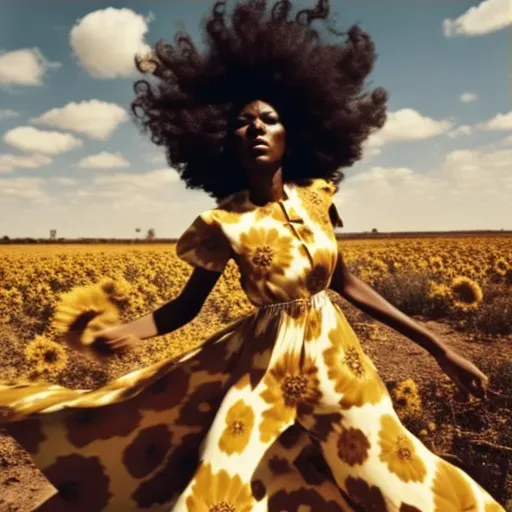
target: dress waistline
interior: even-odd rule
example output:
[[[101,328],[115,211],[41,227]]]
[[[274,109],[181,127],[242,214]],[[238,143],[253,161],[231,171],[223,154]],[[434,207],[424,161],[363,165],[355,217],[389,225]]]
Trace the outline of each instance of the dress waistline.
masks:
[[[289,301],[277,303],[272,303],[261,306],[259,308],[260,311],[264,310],[266,311],[270,310],[270,311],[287,309],[302,305],[308,306],[314,308],[320,308],[325,302],[329,300],[329,297],[325,289],[315,294],[308,297],[303,297]]]

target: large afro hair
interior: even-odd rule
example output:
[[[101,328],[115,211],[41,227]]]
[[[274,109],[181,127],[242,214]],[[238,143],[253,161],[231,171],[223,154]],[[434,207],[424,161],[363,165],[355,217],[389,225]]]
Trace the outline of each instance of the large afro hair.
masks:
[[[235,4],[228,18],[226,1],[216,1],[210,15],[203,20],[206,49],[201,55],[188,33],[176,32],[174,45],[160,39],[148,54],[136,56],[135,62],[139,71],[150,76],[134,83],[136,97],[131,104],[133,119],[143,133],[151,132],[151,142],[165,147],[167,162],[176,169],[187,188],[201,189],[218,200],[249,186],[246,175],[234,158],[230,146],[233,119],[244,105],[255,99],[266,101],[277,110],[287,133],[287,149],[283,162],[283,180],[287,182],[319,177],[331,180],[338,186],[344,176],[340,168],[349,167],[362,157],[362,145],[371,133],[382,127],[386,119],[387,92],[379,87],[370,92],[364,91],[365,81],[374,66],[376,55],[374,45],[368,34],[355,24],[346,32],[339,32],[330,25],[328,0],[318,0],[315,8],[302,10],[291,16],[292,3],[288,0],[279,0],[269,8],[266,0],[246,0]],[[322,20],[327,28],[326,38],[343,38],[342,42],[323,41],[319,32],[312,27],[314,20]]]

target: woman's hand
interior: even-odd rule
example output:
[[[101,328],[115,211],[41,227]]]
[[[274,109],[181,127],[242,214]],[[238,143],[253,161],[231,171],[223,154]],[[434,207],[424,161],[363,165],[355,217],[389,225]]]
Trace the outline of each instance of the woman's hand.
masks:
[[[111,354],[115,352],[122,351],[135,347],[141,340],[141,339],[127,331],[123,325],[106,328],[94,333],[94,339],[91,345],[92,349],[100,354]]]
[[[486,388],[489,380],[487,376],[483,373],[471,362],[453,351],[449,350],[442,355],[434,356],[439,365],[445,372],[462,390],[481,398],[487,398]]]

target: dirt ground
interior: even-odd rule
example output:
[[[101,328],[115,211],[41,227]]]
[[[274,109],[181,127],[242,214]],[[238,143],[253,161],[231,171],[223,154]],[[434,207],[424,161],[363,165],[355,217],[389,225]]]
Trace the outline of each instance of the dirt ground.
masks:
[[[510,469],[512,454],[512,337],[488,338],[480,335],[474,336],[458,332],[450,325],[432,321],[420,321],[451,347],[474,363],[489,377],[488,398],[484,400],[472,397],[466,398],[457,392],[456,387],[427,352],[406,338],[385,327],[386,339],[371,339],[359,334],[365,352],[372,358],[390,391],[398,381],[413,378],[417,384],[423,404],[424,415],[420,421],[404,418],[403,422],[411,432],[419,437],[427,447],[463,469],[496,498],[508,511],[512,512],[512,473]],[[30,512],[56,491],[34,466],[28,454],[10,437],[0,429],[0,512]],[[435,421],[437,429],[426,436],[419,434],[428,421]],[[367,320],[353,313],[347,315],[350,321]]]

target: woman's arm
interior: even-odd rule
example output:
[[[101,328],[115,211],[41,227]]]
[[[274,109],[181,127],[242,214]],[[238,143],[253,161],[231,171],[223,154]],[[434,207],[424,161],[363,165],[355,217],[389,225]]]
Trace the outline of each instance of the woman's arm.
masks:
[[[197,316],[208,296],[223,272],[210,271],[200,267],[196,267],[184,288],[178,296],[152,312],[132,321],[106,329],[96,334],[103,339],[108,349],[115,350],[132,346],[133,338],[142,340],[166,334],[176,330],[190,322]]]
[[[435,357],[445,356],[451,350],[431,332],[420,325],[392,305],[372,288],[350,272],[344,262],[341,251],[338,251],[338,257],[336,267],[332,278],[330,287],[359,309],[412,340],[424,348]]]

